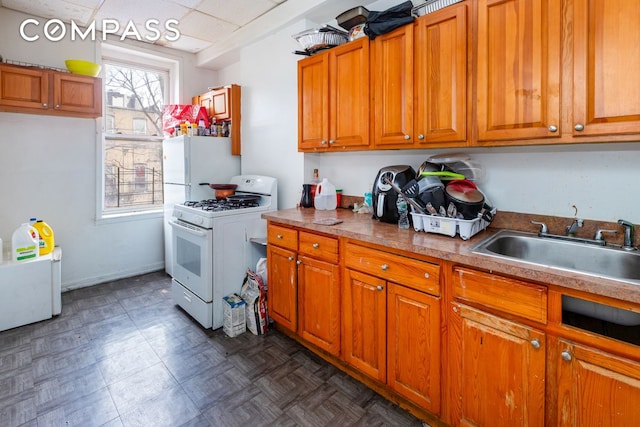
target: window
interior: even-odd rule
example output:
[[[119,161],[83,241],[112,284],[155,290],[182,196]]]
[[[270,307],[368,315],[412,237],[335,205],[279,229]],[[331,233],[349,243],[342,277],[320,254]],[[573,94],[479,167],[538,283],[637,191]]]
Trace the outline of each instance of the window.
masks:
[[[127,53],[121,47],[113,51],[103,47],[103,52],[116,52],[115,56],[107,54],[103,57],[103,88],[105,101],[103,147],[103,175],[101,181],[103,185],[102,210],[103,215],[156,210],[162,207],[163,201],[162,168],[162,119],[161,114],[163,106],[171,101],[169,94],[174,66],[171,62],[143,55],[136,51]]]

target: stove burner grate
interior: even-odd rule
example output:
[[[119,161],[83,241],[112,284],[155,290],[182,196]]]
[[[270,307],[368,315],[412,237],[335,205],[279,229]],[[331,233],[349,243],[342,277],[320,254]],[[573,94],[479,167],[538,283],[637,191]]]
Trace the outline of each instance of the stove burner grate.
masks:
[[[188,207],[199,208],[205,211],[210,211],[214,212],[231,210],[238,209],[257,207],[259,206],[259,202],[255,200],[249,201],[231,201],[224,199],[216,200],[218,199],[207,199],[199,201],[187,201],[183,204]]]

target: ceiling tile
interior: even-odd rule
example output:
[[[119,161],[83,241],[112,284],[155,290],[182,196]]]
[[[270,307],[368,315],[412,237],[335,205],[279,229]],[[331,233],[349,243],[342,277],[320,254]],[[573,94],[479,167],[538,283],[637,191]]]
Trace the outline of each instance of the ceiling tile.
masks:
[[[210,45],[210,42],[190,37],[183,34],[178,40],[170,42],[162,38],[154,44],[160,45],[171,48],[189,52],[194,53],[198,52],[206,48]]]
[[[2,0],[2,6],[29,14],[49,19],[56,18],[68,23],[72,20],[78,24],[85,26],[91,18],[93,13],[92,8],[96,6],[97,2],[92,0],[83,2],[80,0],[77,1],[85,5],[72,3],[61,0]]]
[[[200,11],[228,22],[241,26],[245,25],[277,5],[269,0],[235,0],[231,1],[225,0],[209,0],[202,3],[198,8]]]
[[[168,19],[174,19],[181,20],[182,17],[189,12],[188,8],[173,2],[162,0],[156,0],[152,2],[147,1],[117,0],[104,0],[104,4],[100,8],[96,15],[96,27],[101,28],[102,20],[109,19],[118,19],[121,23],[121,33],[128,21],[133,21],[140,32],[146,34],[144,23],[150,19],[157,19],[161,24],[156,28],[161,28]]]
[[[181,33],[181,34],[204,40],[213,41],[229,34],[239,28],[237,25],[234,25],[203,13],[193,11],[180,20],[178,27]]]

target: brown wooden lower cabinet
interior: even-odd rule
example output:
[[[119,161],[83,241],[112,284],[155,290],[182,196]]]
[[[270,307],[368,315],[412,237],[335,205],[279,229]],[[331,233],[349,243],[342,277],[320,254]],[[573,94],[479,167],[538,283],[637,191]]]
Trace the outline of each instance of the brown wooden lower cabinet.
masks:
[[[627,359],[615,356],[599,350],[560,339],[558,345],[558,421],[559,426],[601,427],[606,426],[640,426],[640,363]]]
[[[279,325],[295,332],[297,328],[297,267],[296,263],[297,255],[294,251],[269,244],[267,249],[268,267],[268,309],[269,317]]]
[[[453,302],[449,319],[451,338],[449,367],[451,390],[452,426],[489,426],[493,427],[530,426],[544,426],[545,416],[545,335],[542,331],[510,321],[468,306]]]
[[[338,265],[304,256],[300,256],[298,262],[298,334],[304,339],[333,355],[340,355],[340,274]]]

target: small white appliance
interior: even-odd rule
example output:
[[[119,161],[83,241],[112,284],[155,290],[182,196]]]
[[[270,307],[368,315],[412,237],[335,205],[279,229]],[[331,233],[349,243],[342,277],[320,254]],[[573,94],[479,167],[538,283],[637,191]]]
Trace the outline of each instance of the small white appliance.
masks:
[[[169,222],[172,229],[172,294],[175,303],[179,305],[205,328],[217,329],[223,325],[223,297],[240,291],[247,268],[254,268],[260,257],[264,255],[264,246],[266,242],[266,221],[260,217],[263,212],[277,209],[277,178],[257,175],[240,175],[230,178],[229,183],[237,185],[235,195],[222,200],[208,199],[197,201],[189,201],[174,206],[173,217]]]
[[[51,253],[26,261],[14,261],[7,257],[8,253],[3,257],[4,261],[0,262],[0,331],[44,320],[61,313],[61,265],[62,251],[60,247],[55,247]]]
[[[223,138],[188,136],[179,136],[163,140],[163,174],[164,208],[165,258],[165,270],[169,275],[173,276],[171,264],[171,229],[167,222],[171,219],[174,205],[183,203],[189,200],[200,200],[214,197],[214,191],[207,185],[211,183],[227,183],[231,177],[240,174],[240,157],[231,155],[231,138]]]

